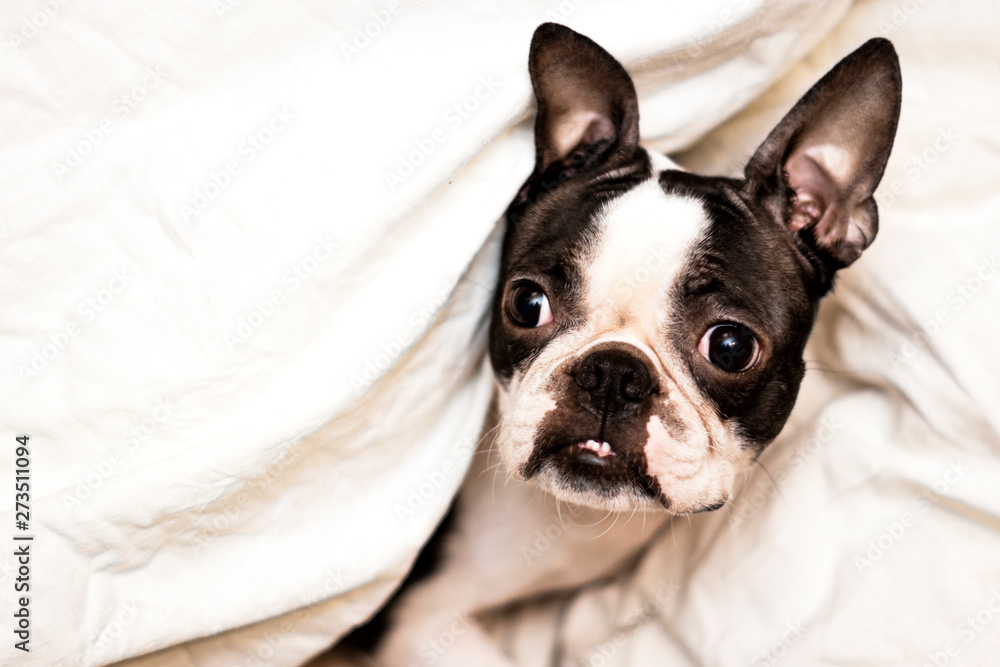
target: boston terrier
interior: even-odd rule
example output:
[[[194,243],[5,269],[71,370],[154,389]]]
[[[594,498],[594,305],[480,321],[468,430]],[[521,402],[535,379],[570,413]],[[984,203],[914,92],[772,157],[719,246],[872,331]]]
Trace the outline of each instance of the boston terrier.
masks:
[[[822,297],[831,290],[836,272],[852,264],[877,236],[878,212],[873,197],[893,145],[901,99],[901,76],[894,48],[886,39],[872,39],[842,60],[797,102],[750,158],[740,179],[697,175],[639,144],[639,105],[632,80],[621,64],[593,41],[561,25],[545,23],[532,36],[528,67],[536,99],[534,171],[509,207],[490,331],[489,355],[496,382],[496,422],[459,495],[433,571],[393,600],[388,629],[373,654],[381,665],[508,665],[476,616],[543,593],[574,588],[622,568],[671,516],[716,510],[732,498],[736,476],[743,475],[780,432],[793,407],[804,372],[803,352]]]

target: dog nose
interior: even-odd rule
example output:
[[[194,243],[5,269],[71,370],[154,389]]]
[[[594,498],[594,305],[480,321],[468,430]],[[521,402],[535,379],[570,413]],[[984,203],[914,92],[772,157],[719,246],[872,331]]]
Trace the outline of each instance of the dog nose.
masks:
[[[574,377],[577,385],[581,391],[579,395],[581,403],[595,412],[606,417],[620,416],[631,413],[641,401],[653,393],[653,384],[648,368],[643,361],[628,353],[617,349],[597,350],[588,355],[579,366]]]

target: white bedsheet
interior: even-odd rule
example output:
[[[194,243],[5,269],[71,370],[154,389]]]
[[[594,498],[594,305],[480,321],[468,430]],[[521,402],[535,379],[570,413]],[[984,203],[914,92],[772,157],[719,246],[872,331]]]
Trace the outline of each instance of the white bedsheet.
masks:
[[[297,665],[323,650],[387,596],[449,503],[471,454],[491,391],[482,363],[484,318],[494,278],[495,222],[531,167],[530,90],[524,64],[531,32],[543,20],[558,20],[596,39],[637,73],[644,138],[701,166],[731,171],[802,91],[832,63],[871,35],[888,34],[901,53],[905,91],[899,138],[881,193],[882,227],[878,240],[826,304],[809,357],[811,370],[793,421],[763,460],[774,479],[755,473],[741,496],[722,512],[679,521],[653,545],[638,568],[601,587],[497,620],[496,633],[532,665],[555,643],[580,664],[921,664],[942,651],[949,664],[985,664],[1000,642],[1000,432],[998,224],[997,11],[989,2],[764,2],[746,0],[676,3],[567,0],[535,3],[349,2],[225,0],[94,7],[56,0],[9,8],[0,19],[0,313],[0,482],[7,539],[14,535],[14,436],[31,435],[31,653],[16,652],[9,629],[0,650],[4,664],[102,664],[133,658],[137,665]],[[12,547],[0,549],[0,613],[12,627],[17,569]],[[779,86],[702,142],[704,136],[782,78]],[[623,619],[640,622],[620,637],[613,633]]]

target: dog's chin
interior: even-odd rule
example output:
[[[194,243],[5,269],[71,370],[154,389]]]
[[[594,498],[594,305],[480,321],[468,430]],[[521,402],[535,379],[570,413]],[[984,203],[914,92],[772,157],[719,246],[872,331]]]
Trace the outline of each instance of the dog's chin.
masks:
[[[614,513],[649,512],[666,512],[665,506],[653,498],[631,489],[621,489],[616,492],[611,492],[604,489],[584,488],[574,481],[568,481],[557,476],[543,472],[535,476],[531,481],[560,501],[573,505]]]

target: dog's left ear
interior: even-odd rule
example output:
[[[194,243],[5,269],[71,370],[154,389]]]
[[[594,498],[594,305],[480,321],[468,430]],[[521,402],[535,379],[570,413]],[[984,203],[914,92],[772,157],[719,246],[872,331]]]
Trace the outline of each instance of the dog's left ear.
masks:
[[[564,26],[546,22],[537,28],[532,39],[529,56],[529,71],[537,103],[535,126],[536,159],[535,174],[542,174],[553,168],[559,171],[560,180],[565,180],[590,167],[611,160],[620,155],[631,155],[636,149],[639,139],[637,96],[630,76],[617,60],[592,40]]]
[[[744,193],[765,203],[822,265],[824,282],[837,270],[853,263],[872,242],[878,229],[878,213],[873,194],[882,177],[893,144],[901,102],[901,74],[895,50],[887,39],[873,38],[842,60],[801,98],[756,151],[745,169]]]

